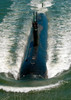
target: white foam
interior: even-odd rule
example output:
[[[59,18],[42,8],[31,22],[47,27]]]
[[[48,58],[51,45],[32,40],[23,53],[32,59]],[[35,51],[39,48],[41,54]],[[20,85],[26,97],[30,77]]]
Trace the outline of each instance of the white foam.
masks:
[[[61,16],[58,18],[56,18],[56,23],[55,22],[55,20],[53,20],[49,21],[49,25],[48,36],[49,34],[48,43],[48,52],[47,50],[48,54],[48,59],[47,63],[48,75],[49,78],[53,77],[58,74],[63,72],[64,70],[68,70],[71,66],[71,15],[70,13],[66,15],[66,12],[65,14],[63,17]],[[56,24],[58,25],[55,27],[54,27],[55,25]],[[68,16],[68,20],[67,18]],[[55,47],[56,45],[56,49]],[[56,56],[56,60],[55,58]],[[65,19],[64,17],[65,16]]]
[[[48,11],[48,9],[47,8],[52,6],[52,0],[48,1],[44,1],[43,4],[43,8],[42,5],[41,0],[38,0],[37,2],[34,0],[32,0],[30,4],[31,5],[31,9],[34,10],[38,11],[40,14],[41,12],[44,13]]]
[[[48,52],[47,50],[48,56],[47,66],[48,72],[48,76],[49,78],[53,77],[57,74],[69,69],[71,64],[71,14],[67,14],[68,18],[68,20],[66,16],[66,19],[64,18],[65,14],[63,17],[61,16],[55,20],[59,22],[54,23],[56,22],[52,20],[51,21],[50,23],[49,21],[49,29],[48,36],[49,34],[48,43]],[[20,34],[20,38],[24,38],[19,41],[21,42],[18,42],[18,48],[19,48],[16,52],[17,56],[18,54],[17,63],[15,65],[11,66],[9,66],[13,64],[11,63],[13,63],[11,57],[10,59],[10,55],[9,51],[11,46],[12,46],[14,38],[14,33],[16,29],[16,24],[17,20],[20,16],[20,13],[22,16],[22,12],[21,9],[17,3],[15,1],[11,6],[10,8],[11,12],[7,13],[7,14],[4,18],[2,23],[0,23],[0,73],[3,72],[4,72],[8,73],[9,72],[13,74],[15,78],[17,78],[17,74],[18,74],[22,59],[24,55],[23,54],[23,53],[25,49],[24,49],[26,45],[28,36],[29,36],[30,29],[31,29],[28,23],[27,24],[27,20],[24,22],[23,29],[20,31],[24,32],[24,35]],[[52,5],[52,0],[48,1],[45,1],[43,2],[44,6],[42,9],[42,5],[41,0],[38,0],[36,3],[36,0],[32,0],[30,5],[33,6],[32,9],[34,8],[36,11],[36,7],[38,11],[45,12],[47,11],[47,7],[51,7]],[[55,35],[63,35],[63,36],[59,38],[59,42],[63,43],[61,44],[57,44],[57,49],[54,50],[54,46],[56,43],[57,42],[55,38],[54,39]],[[55,52],[54,52],[55,50],[57,54],[58,53],[58,55],[57,55],[59,60],[55,63],[52,62],[54,58],[54,56],[53,58]],[[60,20],[61,20],[63,25],[60,24]],[[55,28],[53,27],[55,24]],[[25,39],[24,37],[25,34]],[[28,32],[27,30],[28,28]],[[9,38],[10,37],[12,38]]]
[[[52,4],[52,0],[48,1],[44,1],[43,3],[43,7],[50,7],[54,4]]]
[[[22,94],[22,92],[26,93],[32,91],[39,91],[47,89],[47,90],[58,87],[60,85],[61,85],[62,82],[59,82],[55,84],[51,84],[47,86],[34,87],[17,87],[5,86],[0,86],[0,90],[1,89],[7,92],[21,92]]]
[[[13,3],[9,9],[12,11],[10,12],[8,12],[6,16],[4,18],[2,23],[0,23],[0,73],[4,72],[7,73],[9,72],[13,74],[16,80],[17,76],[17,74],[18,74],[22,59],[24,55],[25,45],[26,47],[28,37],[30,33],[31,27],[31,21],[28,20],[30,19],[25,20],[22,26],[22,29],[19,30],[17,27],[17,24],[18,20],[22,15],[23,14],[21,9],[23,9],[23,12],[25,8],[23,8],[23,4],[16,3],[14,0],[12,0],[13,2]],[[14,61],[12,59],[14,58],[10,55],[13,55],[10,51],[11,48],[14,43],[14,41],[16,41],[17,39],[18,45],[17,43],[17,48],[18,48],[15,52],[15,53],[17,56],[18,57],[14,59],[17,59],[16,63],[14,64],[13,65]],[[17,34],[17,36],[15,36],[15,32],[19,34],[19,36],[19,38]],[[29,25],[30,23],[30,27]],[[19,40],[20,38],[20,42]]]

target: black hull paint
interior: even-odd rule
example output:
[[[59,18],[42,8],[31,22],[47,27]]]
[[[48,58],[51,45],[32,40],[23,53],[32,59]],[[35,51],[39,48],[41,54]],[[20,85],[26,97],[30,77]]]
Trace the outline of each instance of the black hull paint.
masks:
[[[21,78],[25,77],[29,75],[30,76],[34,76],[35,75],[39,77],[46,78],[47,78],[47,69],[46,65],[47,55],[47,36],[48,22],[46,16],[42,13],[41,13],[37,15],[38,30],[38,39],[37,40],[33,40],[34,36],[33,38],[33,33],[34,31],[31,32],[30,38],[28,43],[29,47],[28,49],[28,53],[26,52],[24,52],[28,54],[24,54],[28,56],[25,56],[24,60],[22,62],[19,75],[19,78]],[[38,44],[39,45],[34,46],[34,41],[39,41],[37,42]],[[29,44],[30,41],[30,46]]]

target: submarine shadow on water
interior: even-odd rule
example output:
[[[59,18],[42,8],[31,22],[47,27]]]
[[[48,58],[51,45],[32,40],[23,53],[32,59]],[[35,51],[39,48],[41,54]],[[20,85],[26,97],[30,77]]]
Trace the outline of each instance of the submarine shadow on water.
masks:
[[[34,47],[32,37],[33,39],[33,29],[31,29],[30,35],[28,39],[28,42],[26,47],[25,54],[23,58],[20,70],[19,77],[20,79],[24,77],[31,76],[32,77],[33,76],[35,78],[47,78],[47,68],[46,64],[47,58],[47,42],[48,34],[47,33],[48,29],[48,25],[47,16],[46,18],[45,14],[41,13],[37,15],[38,30],[38,39],[39,41],[38,46]]]

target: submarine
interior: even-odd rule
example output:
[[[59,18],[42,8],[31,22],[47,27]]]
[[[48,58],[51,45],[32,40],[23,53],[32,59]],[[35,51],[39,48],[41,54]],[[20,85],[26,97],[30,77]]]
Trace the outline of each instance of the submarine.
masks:
[[[21,79],[25,77],[29,77],[27,76],[34,77],[43,78],[45,78],[43,79],[48,78],[47,68],[46,64],[47,58],[47,39],[48,35],[47,37],[48,25],[48,21],[46,15],[43,13],[38,13],[36,12],[33,16],[32,26],[30,34],[27,45],[25,52],[25,55],[23,60],[22,61],[20,70],[19,75],[19,79]]]

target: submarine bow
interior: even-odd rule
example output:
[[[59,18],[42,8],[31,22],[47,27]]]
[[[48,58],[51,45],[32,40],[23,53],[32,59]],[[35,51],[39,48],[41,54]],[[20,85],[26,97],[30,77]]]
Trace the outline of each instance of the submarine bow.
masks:
[[[19,77],[20,79],[29,75],[30,76],[36,75],[36,76],[44,78],[47,78],[47,68],[46,64],[47,58],[47,33],[48,25],[47,16],[46,18],[45,14],[41,13],[40,14],[36,14],[36,20],[33,20],[32,25],[32,27],[28,41],[29,48],[26,48],[26,49],[28,52],[25,51],[25,56],[22,62],[20,70]]]

